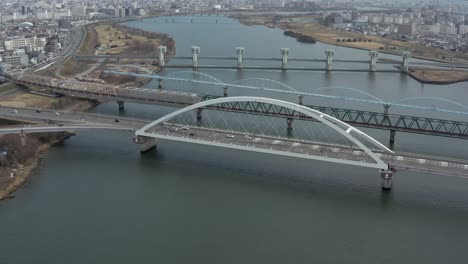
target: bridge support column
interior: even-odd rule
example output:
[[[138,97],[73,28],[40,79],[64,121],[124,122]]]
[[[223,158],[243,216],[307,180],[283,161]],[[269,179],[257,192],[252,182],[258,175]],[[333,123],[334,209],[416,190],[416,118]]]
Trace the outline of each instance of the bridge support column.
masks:
[[[223,89],[223,93],[224,97],[228,97],[228,86],[224,86]]]
[[[198,108],[197,111],[197,115],[196,117],[198,122],[199,122],[201,121],[203,116],[202,115],[202,110],[203,110],[202,108]]]
[[[370,51],[369,54],[370,58],[369,65],[369,69],[371,72],[375,72],[376,70],[376,65],[378,56],[378,52],[376,51]]]
[[[117,101],[119,111],[123,111],[125,107],[124,106],[124,101]]]
[[[141,145],[140,146],[140,152],[143,153],[144,153],[152,149],[157,147],[157,143],[155,138],[141,136],[137,136],[133,138],[134,143]]]
[[[162,87],[163,79],[161,78],[159,78],[157,79],[158,83],[158,89],[162,89]]]
[[[165,67],[165,53],[167,52],[167,48],[168,47],[160,45],[162,46],[158,46],[159,52],[159,64],[161,67]]]
[[[304,96],[303,95],[299,95],[299,103],[297,104],[302,105],[303,105],[303,100]]]
[[[293,129],[292,124],[293,126],[293,119],[291,118],[287,118],[287,131],[292,131]]]
[[[382,186],[382,190],[391,190],[392,186],[393,174],[394,174],[393,170],[389,169],[385,170],[381,170]]]
[[[282,62],[282,69],[286,69],[287,67],[288,57],[289,53],[289,49],[287,48],[281,48]]]
[[[390,134],[389,145],[390,149],[394,150],[392,149],[394,149],[394,145],[395,141],[396,130],[390,130]]]
[[[238,47],[236,48],[237,60],[237,68],[239,69],[243,68],[243,57],[245,50],[243,47]]]
[[[327,71],[331,71],[332,69],[333,62],[334,50],[330,49],[326,49],[325,53],[327,57],[326,65],[326,69]]]
[[[19,135],[20,135],[20,140],[22,148],[23,147],[25,147],[27,142],[26,141],[26,133],[23,131],[21,131]]]
[[[198,68],[198,58],[200,51],[200,47],[194,46],[192,46],[192,58],[193,68]]]
[[[402,54],[402,58],[401,71],[406,73],[407,71],[408,73],[409,65],[409,60],[411,57],[411,53],[409,52],[403,52]]]

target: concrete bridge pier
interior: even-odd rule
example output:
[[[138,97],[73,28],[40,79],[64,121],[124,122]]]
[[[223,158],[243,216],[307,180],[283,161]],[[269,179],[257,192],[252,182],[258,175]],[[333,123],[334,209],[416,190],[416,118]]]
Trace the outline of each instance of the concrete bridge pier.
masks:
[[[158,84],[158,89],[162,89],[163,79],[161,78],[157,78]]]
[[[167,47],[165,46],[160,45],[159,47],[158,45],[159,53],[159,64],[161,67],[165,67],[166,62],[165,61],[165,54],[167,51]]]
[[[326,49],[325,53],[327,57],[326,64],[326,69],[327,71],[331,71],[333,66],[332,67],[333,63],[334,50],[330,49]]]
[[[402,53],[402,58],[401,71],[406,73],[407,71],[408,73],[409,65],[409,61],[411,57],[411,53],[406,51]]]
[[[281,48],[282,62],[282,69],[286,69],[287,67],[288,57],[289,53],[289,49],[287,48]]]
[[[386,169],[388,170],[381,170],[382,186],[382,190],[386,191],[391,190],[392,186],[392,183],[394,171],[390,169]]]
[[[194,46],[192,46],[192,64],[193,68],[198,68],[198,58],[200,51],[200,47]]]
[[[301,105],[303,105],[303,100],[304,96],[303,95],[299,95],[299,100],[298,104]]]
[[[292,128],[293,122],[293,118],[287,118],[287,131],[289,132],[293,130],[293,126]]]
[[[223,89],[223,95],[224,97],[228,97],[228,86],[224,86]]]
[[[124,101],[117,101],[119,111],[123,111],[125,107]]]
[[[202,120],[203,115],[202,114],[202,110],[203,110],[202,108],[198,108],[196,111],[196,117],[198,122],[201,122]]]
[[[376,51],[370,51],[369,54],[370,58],[369,65],[370,68],[368,69],[372,72],[375,72],[376,70],[376,65],[378,56],[378,52]]]
[[[25,147],[27,142],[26,138],[26,134],[25,132],[21,130],[20,135],[19,133],[20,137],[20,140],[22,148],[23,147]]]
[[[140,146],[140,152],[143,153],[150,151],[152,149],[157,147],[157,142],[155,138],[150,137],[138,136],[137,136],[133,138],[134,143],[141,145]]]
[[[237,60],[237,68],[239,69],[243,68],[243,57],[245,50],[243,47],[238,47],[236,48]]]
[[[389,146],[389,148],[393,150],[394,148],[395,140],[396,130],[390,130]]]

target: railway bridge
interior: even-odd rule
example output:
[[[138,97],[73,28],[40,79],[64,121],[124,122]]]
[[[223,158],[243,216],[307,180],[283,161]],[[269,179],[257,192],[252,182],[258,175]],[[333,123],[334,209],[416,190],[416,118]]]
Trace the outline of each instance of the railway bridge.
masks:
[[[124,110],[124,102],[129,102],[156,105],[161,105],[181,108],[204,101],[219,98],[223,96],[205,95],[161,89],[136,88],[89,82],[83,82],[71,79],[60,80],[36,75],[24,75],[10,79],[16,83],[35,89],[52,91],[60,94],[102,101],[117,101],[120,110]],[[468,122],[456,120],[416,116],[410,115],[389,113],[390,104],[381,101],[382,112],[316,105],[304,105],[309,108],[325,113],[351,125],[359,127],[388,130],[390,133],[389,144],[392,148],[395,141],[396,132],[402,132],[464,139],[468,139]],[[280,116],[290,125],[296,120],[314,120],[309,117],[280,106],[267,106],[260,102],[230,102],[214,106],[210,105],[205,108],[215,108],[220,111],[233,112],[248,112],[258,115]],[[162,81],[171,80],[195,84],[217,85],[224,88],[224,97],[228,97],[229,89],[241,88],[250,89],[257,88],[238,84],[227,84],[154,75],[112,72],[108,74],[123,74],[146,78],[154,78]],[[323,98],[327,98],[331,96],[293,91],[278,91],[285,94],[297,96],[298,104],[303,105],[303,98],[309,96]],[[198,113],[199,120],[204,115],[201,107]]]

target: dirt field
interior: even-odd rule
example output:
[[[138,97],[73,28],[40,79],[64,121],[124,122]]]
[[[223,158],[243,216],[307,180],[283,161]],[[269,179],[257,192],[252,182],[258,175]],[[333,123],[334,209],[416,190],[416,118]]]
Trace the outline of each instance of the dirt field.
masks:
[[[152,39],[142,36],[131,34],[115,28],[113,26],[104,24],[102,25],[98,25],[95,29],[97,33],[98,38],[98,42],[101,50],[100,53],[107,54],[133,54],[140,53],[145,55],[149,55],[148,53],[156,54],[157,50],[157,46],[161,45],[161,41],[156,39]]]
[[[465,81],[468,81],[468,71],[446,70],[435,69],[413,68],[409,68],[409,75],[421,82],[425,83],[440,84],[446,84]]]
[[[89,25],[86,29],[86,35],[77,55],[87,55],[100,54],[113,55],[120,54],[142,56],[158,56],[158,51],[157,47],[162,44],[168,46],[168,56],[172,55],[175,51],[175,47],[173,43],[173,39],[164,34],[152,32],[145,32],[137,29],[129,28],[125,25],[106,23],[95,25]],[[84,72],[92,67],[95,63],[78,62],[70,58],[63,66],[59,75],[66,77],[70,77]],[[57,70],[52,68],[47,71],[52,72]],[[120,63],[125,64],[129,62],[124,60]],[[98,68],[103,68],[99,66]]]

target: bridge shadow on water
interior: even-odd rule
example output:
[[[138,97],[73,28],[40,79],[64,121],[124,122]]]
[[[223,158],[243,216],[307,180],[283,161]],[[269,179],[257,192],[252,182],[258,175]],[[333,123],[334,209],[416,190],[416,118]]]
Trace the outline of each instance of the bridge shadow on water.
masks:
[[[396,177],[392,191],[380,191],[380,177],[377,170],[316,161],[299,159],[247,152],[236,150],[226,150],[212,147],[164,141],[160,141],[157,149],[141,156],[140,163],[157,169],[167,166],[175,166],[182,171],[182,177],[186,179],[194,177],[200,180],[222,182],[226,184],[240,184],[247,188],[257,188],[261,191],[271,192],[281,195],[289,195],[310,201],[315,200],[326,201],[331,204],[338,202],[343,206],[360,210],[364,207],[386,211],[398,210],[402,208],[414,210],[437,207],[442,203],[454,209],[468,213],[468,203],[461,189],[454,190],[451,185],[445,186],[434,186],[429,183],[422,184],[421,178],[436,179],[438,183],[442,183],[445,177],[405,172],[399,172]],[[452,193],[443,193],[448,188],[452,188]]]

